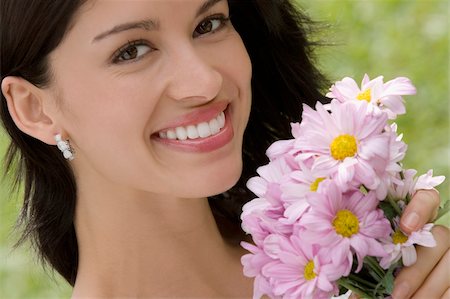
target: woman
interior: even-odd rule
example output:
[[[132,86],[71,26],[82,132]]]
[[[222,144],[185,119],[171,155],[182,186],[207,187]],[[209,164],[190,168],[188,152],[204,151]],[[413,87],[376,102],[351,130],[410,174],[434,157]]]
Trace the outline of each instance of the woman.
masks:
[[[287,1],[196,0],[146,1],[32,1],[2,0],[1,49],[2,98],[1,118],[13,142],[7,158],[11,166],[15,158],[20,161],[19,177],[23,174],[25,181],[25,198],[22,218],[25,224],[24,238],[30,237],[43,257],[74,287],[73,298],[94,297],[251,297],[252,282],[243,276],[239,260],[243,252],[235,243],[241,239],[238,216],[240,206],[251,197],[243,185],[265,159],[264,151],[274,140],[289,137],[289,123],[299,117],[299,101],[310,104],[321,98],[320,91],[324,80],[308,59],[309,47],[299,24],[304,20]],[[439,261],[448,249],[445,229],[436,229],[439,247],[421,253],[417,265],[401,272],[393,296],[401,298],[411,295],[420,287],[419,292],[435,291],[436,297],[443,295],[449,285],[434,279],[425,281],[425,277],[443,276]],[[434,191],[417,193],[403,220],[405,230],[411,231],[420,227],[434,215],[439,199]],[[421,273],[407,280],[409,274]]]

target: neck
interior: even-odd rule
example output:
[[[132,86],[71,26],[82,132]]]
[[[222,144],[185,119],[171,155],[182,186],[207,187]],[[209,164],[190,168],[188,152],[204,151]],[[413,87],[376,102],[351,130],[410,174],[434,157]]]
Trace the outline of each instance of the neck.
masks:
[[[157,297],[161,296],[179,297],[241,297],[251,291],[249,280],[243,277],[239,260],[242,250],[226,244],[219,233],[206,198],[192,199],[172,198],[151,194],[119,190],[110,188],[96,188],[97,192],[90,188],[88,193],[80,186],[75,221],[79,250],[79,267],[73,297],[92,296],[96,294],[100,297]]]

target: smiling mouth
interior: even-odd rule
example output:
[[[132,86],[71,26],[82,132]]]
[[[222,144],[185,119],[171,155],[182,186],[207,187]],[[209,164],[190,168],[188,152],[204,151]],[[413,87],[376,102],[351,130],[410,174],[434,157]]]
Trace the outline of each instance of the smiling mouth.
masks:
[[[180,126],[162,131],[158,132],[158,136],[162,139],[175,140],[179,140],[183,141],[188,139],[193,140],[202,138],[206,138],[212,136],[217,135],[225,125],[225,113],[222,111],[215,117],[208,121],[201,122],[197,124],[195,124],[184,126]]]

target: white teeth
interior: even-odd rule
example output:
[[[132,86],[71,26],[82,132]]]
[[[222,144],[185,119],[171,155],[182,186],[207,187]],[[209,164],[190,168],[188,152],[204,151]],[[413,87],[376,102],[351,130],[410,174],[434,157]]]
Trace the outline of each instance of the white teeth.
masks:
[[[209,137],[211,135],[211,131],[208,123],[204,122],[197,125],[197,129],[200,137],[203,138]]]
[[[175,130],[177,138],[177,139],[182,140],[186,140],[187,138],[187,133],[185,128],[183,127],[177,127]]]
[[[208,122],[203,122],[196,125],[190,125],[186,127],[178,127],[164,131],[159,132],[159,137],[165,139],[176,139],[181,140],[201,138],[205,138],[215,134],[219,133],[221,129],[225,126],[225,115],[222,111],[217,117],[212,119]]]
[[[187,127],[187,134],[189,139],[194,139],[199,137],[198,131],[196,127],[197,126],[191,125]]]
[[[209,123],[209,125],[211,132],[212,135],[216,134],[220,131],[219,124],[218,120],[216,119],[212,119]]]
[[[167,138],[170,139],[176,139],[176,135],[175,131],[171,130],[168,130],[167,133]]]
[[[224,127],[225,123],[225,116],[223,112],[222,113],[221,112],[217,118],[219,123],[219,127],[221,128]]]

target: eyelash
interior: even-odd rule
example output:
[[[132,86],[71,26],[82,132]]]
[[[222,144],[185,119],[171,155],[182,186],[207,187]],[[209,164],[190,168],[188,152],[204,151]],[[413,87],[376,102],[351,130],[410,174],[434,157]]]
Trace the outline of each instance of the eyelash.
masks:
[[[118,64],[130,62],[134,62],[141,59],[149,53],[155,50],[148,42],[142,39],[133,41],[129,41],[124,45],[114,52],[112,56],[112,64]],[[193,34],[194,38],[203,36],[204,35],[214,34],[224,28],[231,19],[223,14],[214,14],[203,19],[196,27]],[[119,59],[129,50],[133,47],[137,47],[139,46],[146,46],[150,48],[147,53],[145,53],[138,57],[134,59],[123,60]],[[203,34],[196,34],[196,31],[199,27],[202,24],[209,21],[216,21],[216,20],[220,22],[219,26],[215,29]]]
[[[120,59],[125,53],[133,47],[143,46],[147,46],[152,49],[148,50],[150,51],[154,50],[153,49],[145,40],[141,39],[133,41],[129,41],[124,45],[114,52],[113,56],[112,57],[112,63],[117,64],[123,63],[127,63],[129,61],[136,61],[138,60],[147,54],[147,53],[143,54],[143,56],[141,56],[135,59],[125,60],[120,60]]]
[[[205,23],[205,22],[218,20],[220,22],[219,27],[205,34],[212,34],[218,31],[219,31],[227,25],[230,20],[230,17],[228,17],[223,14],[215,14],[210,16],[209,16],[202,20],[196,27],[194,31],[194,33],[201,24]],[[201,35],[197,35],[197,36],[206,35],[204,34],[199,34]],[[197,37],[194,35],[193,33],[193,37]]]

